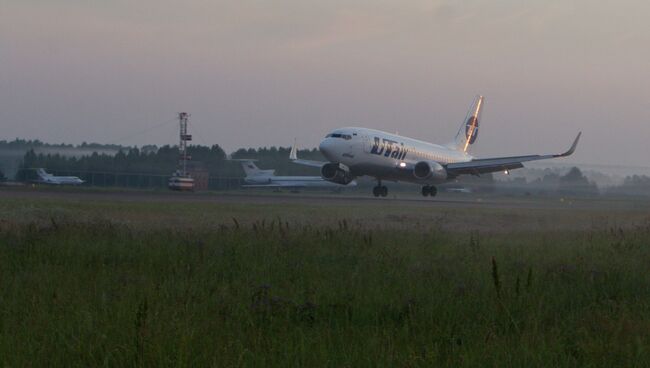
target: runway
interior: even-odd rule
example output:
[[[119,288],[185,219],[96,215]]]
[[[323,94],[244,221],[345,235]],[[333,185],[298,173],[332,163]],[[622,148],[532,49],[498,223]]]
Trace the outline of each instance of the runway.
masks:
[[[281,220],[297,226],[339,227],[343,221],[363,229],[410,229],[415,232],[444,231],[455,233],[509,233],[523,231],[539,231],[546,233],[561,231],[601,231],[605,230],[650,228],[650,200],[640,198],[613,198],[607,197],[587,198],[541,197],[529,196],[513,197],[460,193],[441,193],[436,197],[418,197],[416,193],[394,193],[385,198],[376,198],[362,192],[339,194],[319,192],[288,193],[284,192],[244,191],[185,193],[166,191],[104,189],[100,188],[42,187],[0,187],[0,225],[23,223],[37,221],[48,225],[53,217],[62,221],[84,222],[107,221],[126,225],[137,229],[144,228],[166,229],[201,228],[212,229],[221,226],[230,226],[235,222],[247,226]]]
[[[518,197],[471,193],[442,193],[433,198],[419,196],[415,193],[402,192],[392,193],[386,198],[376,198],[371,195],[361,192],[338,194],[322,192],[305,192],[301,193],[239,190],[219,192],[178,192],[159,190],[128,190],[93,188],[53,187],[26,187],[0,187],[0,199],[63,199],[79,201],[93,201],[163,203],[191,203],[297,205],[297,204],[343,206],[347,205],[428,208],[466,208],[489,209],[535,209],[558,210],[569,209],[639,211],[650,210],[650,199],[600,197],[594,198],[550,196],[522,196]]]

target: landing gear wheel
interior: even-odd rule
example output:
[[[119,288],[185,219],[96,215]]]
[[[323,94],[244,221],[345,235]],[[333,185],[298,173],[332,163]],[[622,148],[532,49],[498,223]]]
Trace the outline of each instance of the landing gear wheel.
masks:
[[[426,196],[430,196],[432,197],[436,196],[437,192],[437,188],[434,186],[423,186],[422,189],[422,195],[426,197]]]
[[[423,186],[422,189],[421,194],[422,192],[422,196],[426,197],[426,196],[430,195],[431,191],[430,187],[428,186]]]
[[[429,189],[429,194],[431,197],[435,197],[437,194],[437,188],[434,186],[430,186]]]
[[[378,196],[385,197],[386,197],[388,193],[388,189],[387,187],[382,185],[381,180],[382,179],[377,179],[377,186],[373,187],[373,195],[376,197],[380,197]]]
[[[380,189],[381,187],[380,191],[380,195],[383,197],[386,197],[388,193],[388,188],[385,186],[381,186]]]

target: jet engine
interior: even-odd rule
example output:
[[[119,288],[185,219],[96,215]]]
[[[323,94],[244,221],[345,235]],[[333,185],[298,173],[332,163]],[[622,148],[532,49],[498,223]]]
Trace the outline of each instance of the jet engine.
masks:
[[[446,170],[443,166],[436,162],[428,161],[419,161],[414,167],[413,174],[416,179],[421,180],[428,180],[443,181],[447,179],[447,174]]]
[[[326,180],[339,184],[346,185],[350,183],[353,179],[350,173],[348,168],[344,165],[337,163],[327,163],[321,167],[321,176]]]

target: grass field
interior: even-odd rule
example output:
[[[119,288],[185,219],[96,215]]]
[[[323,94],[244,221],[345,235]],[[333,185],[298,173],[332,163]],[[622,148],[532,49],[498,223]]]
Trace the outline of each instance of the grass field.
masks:
[[[410,206],[389,201],[331,205],[293,202],[287,204],[215,203],[167,203],[163,202],[62,200],[55,197],[46,200],[4,199],[0,202],[0,363],[4,366],[328,366],[332,367],[489,366],[650,366],[650,219],[645,211],[602,208],[555,209],[471,207],[467,208]]]

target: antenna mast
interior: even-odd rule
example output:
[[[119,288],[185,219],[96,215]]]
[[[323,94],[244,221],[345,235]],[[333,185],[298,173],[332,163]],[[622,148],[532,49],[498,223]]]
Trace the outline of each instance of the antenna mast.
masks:
[[[179,167],[169,180],[168,185],[169,189],[174,190],[184,191],[186,190],[193,191],[195,187],[194,180],[187,171],[187,161],[192,159],[187,152],[188,142],[192,140],[192,136],[188,132],[188,121],[190,114],[185,112],[180,112],[178,115],[180,129],[179,136],[180,140],[179,147],[179,151],[180,155],[178,165]]]
[[[185,112],[178,113],[180,128],[180,141],[179,146],[180,156],[182,171],[182,176],[187,176],[187,160],[191,159],[187,154],[187,142],[192,140],[192,136],[188,132],[188,121],[190,114]]]

